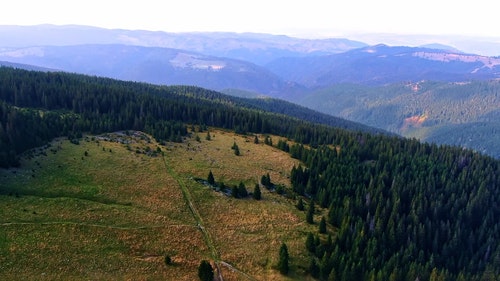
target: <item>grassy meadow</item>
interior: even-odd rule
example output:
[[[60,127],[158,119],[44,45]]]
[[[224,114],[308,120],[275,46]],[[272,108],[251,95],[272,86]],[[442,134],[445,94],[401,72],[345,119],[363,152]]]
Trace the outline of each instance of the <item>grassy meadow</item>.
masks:
[[[218,263],[225,280],[291,280],[304,279],[304,268],[310,262],[304,246],[307,231],[317,231],[317,225],[305,224],[305,214],[294,207],[296,201],[261,188],[263,200],[257,201],[251,198],[237,199],[215,190],[195,179],[205,179],[211,170],[216,181],[231,186],[243,182],[251,193],[263,174],[269,174],[273,183],[288,186],[291,167],[299,163],[284,152],[263,144],[263,136],[259,136],[261,143],[255,145],[253,136],[243,136],[220,130],[210,130],[211,139],[206,141],[206,132],[194,133],[182,143],[168,143],[160,145],[147,135],[137,132],[111,134],[85,137],[75,144],[65,139],[54,140],[50,145],[27,152],[24,156],[20,168],[0,170],[0,280],[197,280],[197,268],[202,258]],[[287,243],[291,258],[291,274],[287,277],[283,276],[275,269],[281,242]],[[231,148],[235,142],[241,151],[238,157]],[[165,265],[165,255],[172,257],[173,265]]]

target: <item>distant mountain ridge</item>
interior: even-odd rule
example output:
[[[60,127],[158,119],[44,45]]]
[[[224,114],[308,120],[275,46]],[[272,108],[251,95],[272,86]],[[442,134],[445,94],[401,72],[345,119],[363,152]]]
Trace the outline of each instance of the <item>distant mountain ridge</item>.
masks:
[[[352,49],[367,46],[367,44],[357,41],[342,38],[318,39],[303,39],[290,37],[282,35],[251,33],[207,32],[174,33],[158,31],[107,29],[87,26],[71,25],[4,26],[0,26],[0,47],[54,46],[62,46],[92,44],[116,44],[179,49],[200,53],[207,55],[243,60],[262,65],[280,57],[294,57],[315,54],[325,54],[340,53]]]
[[[244,61],[210,56],[184,50],[153,47],[147,47],[124,45],[93,45],[55,46],[31,47],[6,50],[0,53],[0,60],[70,72],[107,77],[118,79],[168,85],[193,85],[215,90],[235,88],[272,95],[280,93],[286,89],[293,90],[299,87],[293,83],[288,83],[263,67]]]
[[[299,58],[282,58],[270,63],[266,67],[286,80],[291,80],[309,87],[324,87],[335,84],[344,83],[354,83],[379,85],[404,81],[414,81],[429,80],[446,81],[483,80],[500,78],[500,62],[499,58],[434,49],[410,47],[392,47],[382,44],[352,50],[339,54]]]

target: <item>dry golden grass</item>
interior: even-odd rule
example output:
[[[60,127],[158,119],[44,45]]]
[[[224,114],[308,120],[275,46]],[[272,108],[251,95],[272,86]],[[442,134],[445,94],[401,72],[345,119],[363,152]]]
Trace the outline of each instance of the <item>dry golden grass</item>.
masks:
[[[23,161],[22,168],[0,171],[0,280],[197,280],[197,267],[202,259],[219,259],[234,268],[220,264],[224,280],[245,280],[247,275],[256,280],[310,280],[303,272],[309,261],[305,248],[305,234],[318,228],[305,223],[305,214],[294,207],[295,201],[261,188],[263,200],[234,199],[198,183],[194,178],[206,178],[211,169],[217,180],[232,186],[244,181],[250,193],[263,175],[269,173],[273,183],[288,186],[290,169],[299,163],[282,151],[266,145],[253,143],[254,136],[242,136],[219,130],[211,130],[212,137],[210,141],[205,140],[205,133],[199,133],[201,141],[196,141],[194,135],[181,143],[169,143],[161,148],[165,156],[150,157],[141,152],[157,150],[158,144],[141,133],[128,138],[135,141],[127,145],[116,142],[118,138],[88,138],[76,146],[65,140],[56,140],[44,153]],[[283,276],[276,270],[279,248],[283,241],[289,246],[292,272],[289,277]],[[188,190],[193,204],[200,216],[202,225],[206,229],[217,252],[215,257],[188,207],[180,185]],[[166,267],[164,262],[165,255],[169,255],[175,264]],[[242,155],[237,157],[231,148],[235,141]],[[277,143],[278,138],[273,136],[273,142]]]
[[[282,276],[275,268],[278,260],[279,249],[283,241],[287,244],[292,260],[292,270],[291,279],[304,280],[304,269],[309,262],[305,247],[306,234],[310,231],[316,231],[316,226],[305,224],[305,214],[294,207],[295,201],[261,188],[263,198],[260,202],[250,198],[242,199],[234,199],[191,180],[186,180],[189,186],[199,212],[203,216],[205,227],[210,233],[216,245],[221,260],[248,274],[257,280],[287,280],[291,278]],[[261,144],[254,144],[254,136],[242,136],[229,132],[213,130],[211,140],[207,141],[203,137],[206,133],[198,133],[202,142],[197,142],[194,137],[181,144],[170,145],[166,155],[167,161],[172,164],[177,174],[184,175],[185,178],[196,177],[205,179],[211,169],[216,180],[232,185],[243,181],[250,193],[263,175],[269,173],[273,183],[290,186],[289,174],[293,166],[300,164],[286,153],[262,143],[264,137],[260,137]],[[244,280],[245,276],[224,268],[224,280]],[[236,156],[231,148],[235,142],[238,146],[242,156]],[[274,137],[272,142],[277,142],[278,138]]]

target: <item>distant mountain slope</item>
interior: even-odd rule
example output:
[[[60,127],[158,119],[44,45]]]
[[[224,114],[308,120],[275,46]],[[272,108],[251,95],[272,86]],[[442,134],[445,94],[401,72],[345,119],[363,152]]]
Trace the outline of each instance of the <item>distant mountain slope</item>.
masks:
[[[170,85],[175,84],[194,85],[215,90],[220,90],[228,88],[235,88],[267,94],[277,94],[287,89],[292,91],[298,86],[286,82],[274,74],[264,68],[248,62],[232,59],[209,56],[183,50],[162,48],[121,45],[77,45],[73,46],[54,46],[19,48],[5,50],[0,53],[0,60],[84,74],[108,77],[117,79]]]
[[[434,82],[398,83],[380,86],[374,86],[347,84],[341,84],[319,90],[304,96],[297,102],[303,105],[325,113],[355,121],[371,126],[377,127],[409,137],[416,137],[425,141],[468,147],[491,155],[500,158],[500,81],[476,81],[455,83],[445,82]]]
[[[2,66],[16,68],[28,70],[43,71],[53,71],[53,69],[46,68],[42,67],[35,66],[33,65],[16,63],[5,61],[0,61],[0,66]]]
[[[351,121],[313,110],[309,108],[283,100],[265,97],[259,97],[249,98],[237,97],[197,88],[195,87],[184,87],[179,91],[196,92],[198,97],[215,100],[224,104],[233,104],[240,107],[251,109],[256,109],[285,115],[317,124],[321,124],[353,131],[357,131],[376,134],[395,135],[388,131],[374,127],[367,126],[361,123]]]
[[[251,33],[200,32],[196,33],[172,33],[156,31],[107,29],[86,26],[70,25],[59,26],[53,25],[38,25],[36,26],[0,26],[0,47],[20,47],[50,45],[57,46],[91,44],[121,44],[152,47],[160,47],[186,50],[214,56],[225,57],[248,61],[256,64],[262,65],[280,57],[293,57],[314,54],[327,54],[338,53],[365,46],[365,43],[341,38],[319,39],[302,39],[279,35]]]
[[[466,54],[436,49],[405,47],[391,47],[384,45],[379,45],[352,50],[344,53],[332,55],[301,58],[282,58],[270,63],[266,67],[286,80],[293,81],[311,87],[321,87],[341,83],[355,83],[379,85],[389,83],[405,81],[437,80],[442,81],[461,81],[475,79],[490,79],[500,77],[500,58]]]

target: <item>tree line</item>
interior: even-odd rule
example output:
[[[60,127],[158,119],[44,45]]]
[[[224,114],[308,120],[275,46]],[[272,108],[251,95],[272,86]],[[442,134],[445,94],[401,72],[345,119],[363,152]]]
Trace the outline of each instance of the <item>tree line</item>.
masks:
[[[38,72],[2,67],[0,71],[0,167],[17,166],[19,153],[47,142],[55,137],[64,136],[72,137],[86,133],[96,134],[106,132],[131,129],[144,131],[152,135],[160,141],[180,141],[187,132],[185,123],[229,129],[242,133],[250,132],[283,135],[304,143],[325,143],[350,139],[351,132],[311,123],[283,115],[266,112],[255,108],[238,106],[218,93],[200,88],[185,86],[159,86],[142,83],[126,82],[103,78],[56,72]]]

